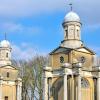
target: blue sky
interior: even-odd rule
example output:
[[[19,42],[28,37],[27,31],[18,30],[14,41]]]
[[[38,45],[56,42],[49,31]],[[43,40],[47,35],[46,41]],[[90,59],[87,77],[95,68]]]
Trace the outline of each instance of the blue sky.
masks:
[[[82,24],[82,39],[86,45],[87,46],[94,50],[99,56],[100,54],[100,9],[100,1],[98,0],[51,0],[0,0],[0,40],[3,40],[4,38],[4,34],[6,31],[7,35],[7,39],[11,42],[13,50],[13,58],[16,59],[21,59],[25,58],[28,59],[35,55],[37,53],[45,55],[58,46],[59,46],[61,40],[63,40],[63,33],[62,22],[64,18],[65,15],[70,11],[70,7],[67,5],[71,2],[73,2],[73,9],[76,13],[77,12],[81,19]]]

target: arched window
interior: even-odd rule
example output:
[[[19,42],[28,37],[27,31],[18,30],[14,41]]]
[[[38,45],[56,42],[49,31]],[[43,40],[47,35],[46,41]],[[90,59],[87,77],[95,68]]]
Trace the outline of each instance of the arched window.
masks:
[[[88,80],[87,80],[84,78],[82,78],[81,81],[81,87],[84,88],[89,88],[89,84]]]

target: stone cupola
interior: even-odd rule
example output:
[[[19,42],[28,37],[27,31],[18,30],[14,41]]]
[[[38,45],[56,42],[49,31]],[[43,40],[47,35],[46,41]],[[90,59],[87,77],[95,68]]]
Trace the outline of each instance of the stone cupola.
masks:
[[[78,13],[73,12],[75,11],[71,11],[67,14],[66,15],[62,24],[64,31],[64,39],[61,43],[61,46],[71,48],[77,48],[82,46],[81,35],[81,26],[82,26],[80,18],[77,14]]]

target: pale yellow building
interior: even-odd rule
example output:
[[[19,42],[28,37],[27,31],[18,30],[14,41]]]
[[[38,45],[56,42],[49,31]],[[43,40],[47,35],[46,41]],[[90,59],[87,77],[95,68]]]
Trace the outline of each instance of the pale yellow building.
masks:
[[[16,67],[12,66],[11,59],[11,46],[9,42],[10,41],[4,40],[0,42],[0,100],[21,100],[21,93],[22,85],[22,81],[18,76],[18,69]]]
[[[100,100],[100,67],[98,66],[97,65],[96,60],[96,56],[94,52],[84,45],[84,44],[81,39],[81,28],[82,24],[80,18],[75,12],[71,11],[67,14],[66,15],[62,24],[64,31],[64,40],[62,41],[60,46],[52,51],[50,54],[50,65],[44,67],[44,96],[44,100]]]

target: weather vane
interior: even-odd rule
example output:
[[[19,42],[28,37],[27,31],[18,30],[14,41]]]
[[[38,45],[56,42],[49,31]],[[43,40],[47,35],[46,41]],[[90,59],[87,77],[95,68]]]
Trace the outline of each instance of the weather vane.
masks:
[[[73,4],[72,3],[69,4],[72,12],[73,9]]]

